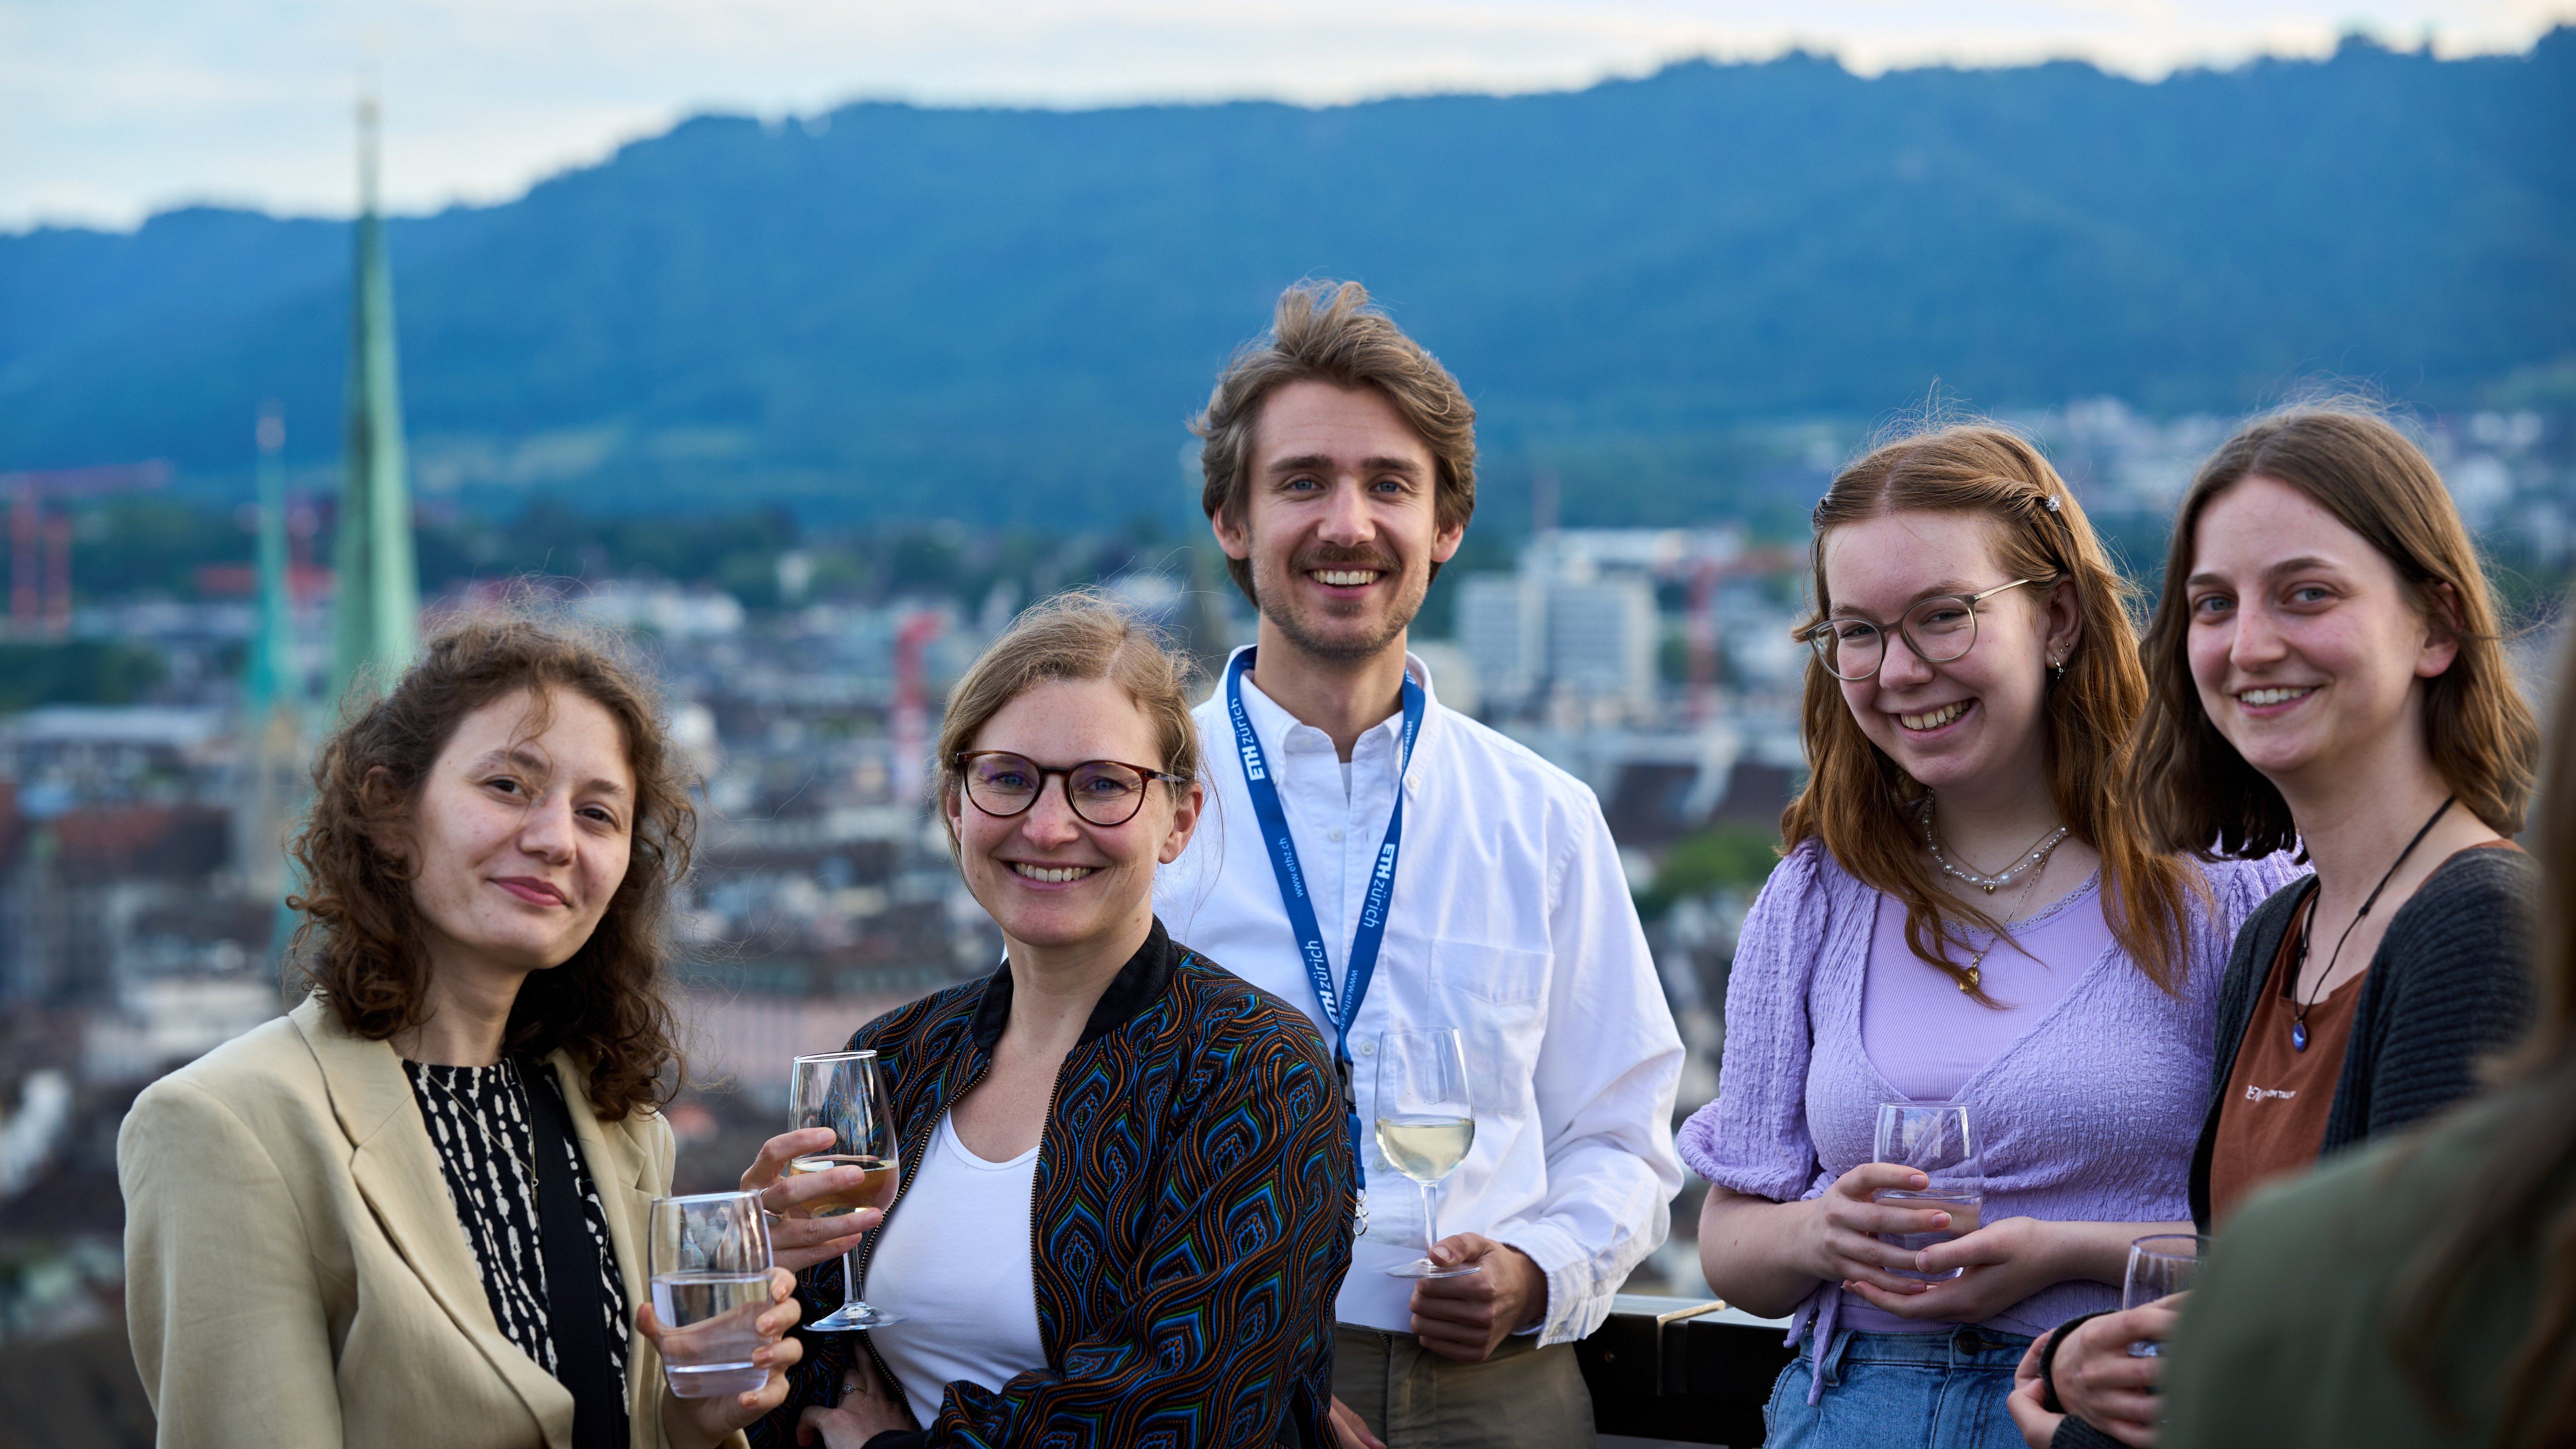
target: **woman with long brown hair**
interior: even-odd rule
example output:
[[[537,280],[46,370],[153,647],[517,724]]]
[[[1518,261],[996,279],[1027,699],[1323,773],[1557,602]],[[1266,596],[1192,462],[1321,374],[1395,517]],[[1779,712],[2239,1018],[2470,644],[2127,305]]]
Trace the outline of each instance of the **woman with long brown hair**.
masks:
[[[674,1137],[657,1107],[676,1083],[678,1058],[663,989],[668,911],[689,860],[694,821],[684,772],[646,683],[607,648],[521,619],[470,621],[438,635],[386,695],[356,709],[318,754],[312,803],[293,850],[305,884],[295,958],[312,990],[296,1009],[160,1080],[140,1096],[120,1131],[131,1340],[166,1444],[398,1444],[459,1449],[649,1449],[716,1444],[782,1400],[800,1345],[779,1337],[795,1320],[792,1274],[776,1269],[756,1359],[772,1371],[759,1391],[709,1398],[673,1398],[655,1352],[662,1333],[645,1299],[644,1220],[650,1199],[670,1191]]]
[[[1773,1445],[1983,1444],[2011,1431],[2002,1402],[2030,1338],[2075,1313],[2113,1304],[2131,1238],[2182,1223],[2191,1128],[2204,1102],[2215,978],[2238,921],[2291,874],[2286,861],[2200,866],[2151,846],[2121,788],[2132,726],[2147,694],[2121,583],[2072,493],[2032,445],[2002,428],[1966,424],[1890,443],[1843,470],[1818,507],[1803,735],[1812,775],[1782,819],[1787,852],[1744,923],[1732,974],[1720,1097],[1683,1128],[1682,1155],[1712,1183],[1701,1225],[1701,1265],[1718,1294],[1758,1313],[1793,1314],[1800,1356],[1781,1377],[1768,1410]],[[1926,1186],[1914,1169],[1871,1160],[1881,1103],[1963,1103],[1984,1178],[1982,1204],[1963,1222],[1948,1211],[1881,1204],[1878,1194]],[[1890,1238],[1950,1234],[1917,1252]]]
[[[2529,1040],[2493,1074],[2494,1094],[2421,1130],[2353,1153],[2299,1184],[2249,1204],[2230,1225],[2186,1306],[2172,1350],[2166,1442],[2174,1446],[2468,1446],[2521,1449],[2576,1443],[2576,661],[2563,657],[2539,832],[2539,1020]]]
[[[2145,650],[2155,685],[2130,778],[2159,843],[2214,858],[2302,847],[2316,873],[2267,899],[2238,935],[2221,989],[2210,1088],[2189,1173],[2192,1216],[2204,1231],[2225,1229],[2234,1210],[2266,1181],[2306,1171],[2322,1157],[2446,1109],[2475,1091],[2477,1059],[2515,1039],[2530,1023],[2528,918],[2534,867],[2509,839],[2521,829],[2539,733],[2504,652],[2496,603],[2472,541],[2432,463],[2388,421],[2365,408],[2338,405],[2289,408],[2244,426],[2203,465],[2178,514],[2160,604]],[[2127,1355],[2128,1342],[2165,1336],[2172,1315],[2152,1307],[2072,1328],[2039,1357],[2038,1397],[2015,1407],[2033,1439],[2068,1432],[2032,1410],[2058,1407],[2131,1446],[2154,1442],[2156,1360]]]

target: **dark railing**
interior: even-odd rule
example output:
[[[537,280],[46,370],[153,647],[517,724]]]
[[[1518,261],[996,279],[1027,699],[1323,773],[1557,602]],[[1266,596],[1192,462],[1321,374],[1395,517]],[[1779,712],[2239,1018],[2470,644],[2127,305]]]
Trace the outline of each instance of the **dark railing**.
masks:
[[[1577,1354],[1591,1394],[1597,1429],[1601,1434],[1743,1448],[1764,1443],[1763,1410],[1779,1372],[1795,1355],[1783,1343],[1786,1321],[1758,1318],[1718,1301],[1622,1294],[1615,1299],[1612,1314],[1599,1330],[1577,1345]]]
[[[1744,1448],[1763,1443],[1762,1410],[1776,1375],[1793,1354],[1781,1344],[1785,1323],[1759,1319],[1712,1300],[1620,1295],[1607,1322],[1576,1350],[1591,1393],[1600,1434]],[[108,1325],[73,1337],[44,1343],[14,1345],[0,1365],[0,1445],[15,1443],[148,1449],[153,1439],[152,1420],[121,1325]]]

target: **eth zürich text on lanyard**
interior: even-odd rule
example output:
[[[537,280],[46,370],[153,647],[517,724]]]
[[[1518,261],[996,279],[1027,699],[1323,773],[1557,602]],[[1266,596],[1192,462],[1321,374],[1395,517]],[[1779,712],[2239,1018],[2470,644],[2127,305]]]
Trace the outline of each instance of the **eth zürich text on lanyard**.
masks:
[[[1365,1167],[1348,1038],[1372,979],[1385,933],[1403,823],[1405,778],[1427,705],[1425,690],[1407,671],[1402,682],[1402,739],[1394,804],[1372,868],[1340,989],[1332,981],[1328,951],[1279,794],[1242,699],[1241,678],[1254,665],[1255,649],[1246,647],[1230,660],[1225,677],[1226,703],[1250,796],[1304,965],[1325,1016],[1335,1029],[1334,1055],[1360,1186],[1365,1189]]]

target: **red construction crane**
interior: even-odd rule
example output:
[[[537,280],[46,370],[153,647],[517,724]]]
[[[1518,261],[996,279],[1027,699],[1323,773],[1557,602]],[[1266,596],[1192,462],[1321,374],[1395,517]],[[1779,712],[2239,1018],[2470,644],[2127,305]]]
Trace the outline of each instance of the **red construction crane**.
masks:
[[[1689,653],[1690,711],[1693,724],[1706,724],[1716,713],[1720,644],[1716,600],[1719,584],[1728,579],[1765,576],[1794,571],[1803,565],[1803,556],[1791,548],[1770,547],[1748,550],[1723,559],[1698,558],[1688,566],[1689,602],[1685,628]]]
[[[10,495],[11,529],[10,632],[15,637],[60,636],[68,631],[71,611],[71,520],[66,514],[46,514],[44,498],[66,499],[165,486],[175,471],[165,459],[140,463],[47,471],[0,473],[0,490]]]
[[[921,804],[926,728],[924,655],[928,644],[944,632],[948,621],[943,613],[925,610],[911,613],[898,626],[895,641],[895,695],[888,725],[893,757],[888,770],[894,801],[899,805]]]

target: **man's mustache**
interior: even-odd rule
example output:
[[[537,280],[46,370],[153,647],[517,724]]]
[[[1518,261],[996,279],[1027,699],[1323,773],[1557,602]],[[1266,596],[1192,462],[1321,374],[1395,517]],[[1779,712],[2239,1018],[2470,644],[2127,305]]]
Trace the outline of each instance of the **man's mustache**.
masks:
[[[1297,573],[1324,569],[1363,569],[1392,574],[1401,571],[1400,563],[1388,555],[1377,550],[1324,547],[1301,552],[1292,559],[1292,567]]]

